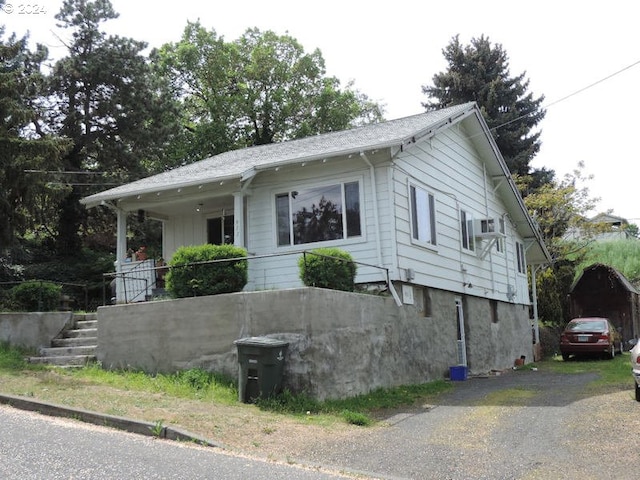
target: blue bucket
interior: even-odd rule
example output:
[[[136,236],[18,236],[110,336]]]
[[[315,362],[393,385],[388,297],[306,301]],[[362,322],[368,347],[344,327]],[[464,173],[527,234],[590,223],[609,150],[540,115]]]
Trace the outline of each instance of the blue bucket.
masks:
[[[467,379],[467,366],[461,365],[457,366],[451,366],[450,369],[450,380],[453,381],[463,381]]]

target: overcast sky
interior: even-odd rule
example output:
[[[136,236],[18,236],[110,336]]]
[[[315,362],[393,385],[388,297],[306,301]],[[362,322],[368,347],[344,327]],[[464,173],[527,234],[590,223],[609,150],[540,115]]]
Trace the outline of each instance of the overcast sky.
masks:
[[[423,112],[421,85],[431,84],[433,75],[447,68],[441,51],[457,33],[465,45],[474,37],[488,36],[492,43],[500,43],[509,55],[511,76],[525,72],[530,82],[529,91],[536,96],[544,95],[548,113],[542,123],[542,150],[531,165],[555,170],[559,178],[573,170],[581,160],[585,163],[585,173],[595,177],[586,184],[592,196],[602,198],[594,214],[607,209],[640,225],[640,202],[636,197],[640,184],[638,113],[640,109],[640,28],[638,24],[638,8],[631,0],[518,2],[511,0],[442,2],[397,0],[386,2],[335,0],[312,2],[289,0],[269,0],[211,1],[111,0],[121,18],[104,24],[108,32],[146,41],[151,47],[178,40],[188,20],[197,20],[229,41],[237,39],[247,28],[256,27],[281,34],[288,33],[300,42],[308,52],[320,49],[325,60],[328,74],[338,77],[343,84],[354,79],[356,88],[386,106],[386,118],[391,119]],[[7,33],[30,31],[32,39],[47,44],[52,56],[62,56],[66,51],[53,32],[63,39],[69,35],[56,27],[55,17],[63,0],[42,0],[35,14],[33,5],[7,0],[4,12],[0,12],[0,23],[6,25]]]

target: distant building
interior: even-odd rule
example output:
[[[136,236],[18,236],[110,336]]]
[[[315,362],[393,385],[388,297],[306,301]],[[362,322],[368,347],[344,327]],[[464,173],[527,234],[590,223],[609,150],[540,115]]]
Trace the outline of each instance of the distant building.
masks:
[[[590,224],[599,225],[600,229],[593,237],[595,240],[604,241],[633,238],[628,229],[629,223],[625,218],[605,213],[601,213],[587,220]],[[567,240],[577,240],[585,237],[584,232],[578,228],[568,230],[563,238]]]

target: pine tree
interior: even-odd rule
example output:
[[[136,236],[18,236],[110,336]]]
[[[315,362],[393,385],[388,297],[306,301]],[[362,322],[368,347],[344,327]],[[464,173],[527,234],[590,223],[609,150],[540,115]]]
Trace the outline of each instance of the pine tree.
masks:
[[[448,64],[447,71],[435,74],[433,78],[433,86],[424,85],[421,90],[431,99],[422,104],[427,109],[442,108],[471,101],[476,101],[512,174],[526,175],[530,174],[530,163],[540,148],[540,131],[533,131],[547,113],[541,106],[545,96],[535,97],[528,90],[529,82],[525,77],[525,73],[512,77],[509,70],[509,62],[507,54],[500,44],[492,45],[488,37],[472,38],[470,45],[463,46],[459,40],[459,36],[455,36],[443,50],[443,54]],[[538,173],[538,177],[543,176],[542,183],[553,178],[553,172],[543,170]]]
[[[34,53],[27,48],[27,37],[18,38],[14,35],[4,40],[4,27],[0,27],[0,219],[0,256],[5,254],[16,245],[19,237],[44,222],[46,215],[39,215],[43,207],[41,203],[42,198],[55,196],[55,192],[49,190],[43,179],[32,172],[44,169],[57,169],[61,156],[69,146],[68,141],[53,136],[46,133],[41,122],[41,110],[39,101],[44,93],[45,81],[41,71],[41,64],[47,57],[47,50],[39,45]]]
[[[51,77],[51,108],[50,125],[55,132],[72,140],[73,146],[64,159],[63,169],[72,172],[107,172],[93,177],[109,183],[130,181],[147,175],[151,171],[162,170],[164,149],[176,132],[177,105],[169,94],[168,89],[154,73],[148,59],[142,54],[147,44],[128,38],[106,35],[101,29],[102,23],[118,17],[109,0],[66,0],[56,17],[62,27],[71,31],[72,39],[68,46],[68,55],[55,63]],[[61,204],[56,243],[60,254],[73,254],[81,245],[80,231],[87,213],[79,203],[81,197],[95,192],[76,182]]]

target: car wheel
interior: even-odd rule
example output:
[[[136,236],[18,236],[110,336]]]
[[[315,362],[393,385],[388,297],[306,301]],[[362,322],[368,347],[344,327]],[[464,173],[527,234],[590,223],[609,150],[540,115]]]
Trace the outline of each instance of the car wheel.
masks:
[[[568,361],[569,359],[569,354],[563,353],[562,354],[563,361]]]
[[[637,384],[639,383],[635,383],[635,397],[636,401],[640,402],[640,385]]]

